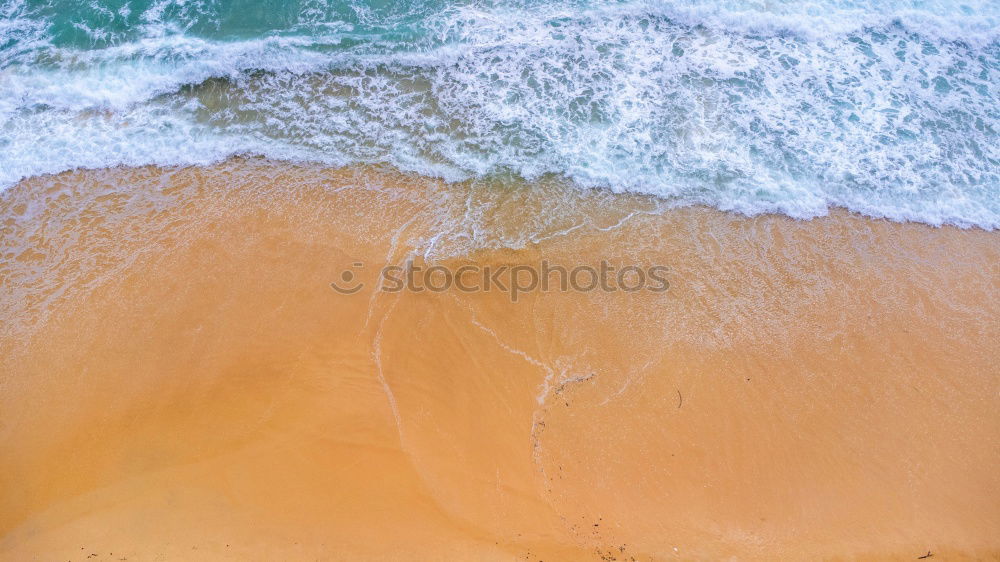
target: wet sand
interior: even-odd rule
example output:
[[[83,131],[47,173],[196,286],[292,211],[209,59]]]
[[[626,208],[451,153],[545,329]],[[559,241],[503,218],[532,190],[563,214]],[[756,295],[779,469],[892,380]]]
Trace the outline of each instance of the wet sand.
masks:
[[[26,180],[0,197],[0,560],[421,560],[914,559],[930,551],[936,560],[998,559],[1000,546],[1000,234],[895,223],[840,212],[805,222],[778,216],[745,217],[704,208],[671,209],[653,198],[572,189],[554,180],[527,185],[447,184],[379,168],[330,169],[237,159],[208,168],[99,170]],[[668,292],[530,292],[513,304],[504,292],[374,292],[378,269],[410,259],[428,265],[637,263],[669,265]],[[342,296],[329,286],[357,261],[358,294]]]

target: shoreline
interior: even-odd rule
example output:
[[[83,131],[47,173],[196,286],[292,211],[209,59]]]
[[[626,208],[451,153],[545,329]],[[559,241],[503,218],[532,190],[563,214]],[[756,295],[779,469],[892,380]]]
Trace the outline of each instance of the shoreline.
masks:
[[[581,190],[553,180],[499,189],[485,181],[456,185],[374,166],[339,169],[239,158],[204,167],[107,169],[28,179],[0,195],[0,319],[0,539],[0,554],[20,558],[177,559],[382,558],[567,559],[720,559],[914,559],[928,551],[952,559],[1000,556],[1000,476],[1000,382],[996,375],[1000,329],[1000,239],[995,231],[870,218],[839,209],[809,221],[776,215],[741,216],[705,207],[670,208],[652,196]],[[595,263],[603,259],[670,266],[667,293],[531,293],[516,304],[498,293],[422,293],[337,295],[328,286],[353,262],[365,263],[364,276],[410,256],[441,264]]]
[[[584,193],[595,192],[616,197],[651,199],[662,204],[662,210],[701,208],[749,219],[760,217],[782,217],[797,221],[808,221],[827,217],[832,214],[843,213],[869,220],[883,220],[897,224],[914,224],[937,228],[996,232],[1000,227],[989,228],[975,223],[942,222],[937,224],[923,220],[908,218],[899,219],[876,213],[868,213],[838,204],[827,204],[825,214],[798,217],[778,210],[771,210],[749,213],[734,209],[725,209],[700,201],[686,201],[639,191],[618,191],[606,186],[590,186],[580,185],[570,178],[555,174],[545,174],[538,179],[528,180],[522,178],[504,180],[500,177],[454,179],[402,169],[390,163],[355,163],[342,166],[335,166],[319,161],[286,159],[249,153],[227,155],[208,162],[181,164],[119,164],[109,167],[92,167],[82,166],[57,172],[45,173],[22,178],[10,186],[0,189],[0,199],[9,191],[20,189],[22,185],[44,183],[68,175],[114,173],[128,174],[139,170],[155,170],[168,173],[189,169],[226,167],[241,163],[274,167],[286,167],[313,170],[370,170],[378,173],[413,178],[422,181],[444,184],[460,189],[464,186],[480,183],[523,187],[541,185],[552,185],[562,189],[570,188]]]

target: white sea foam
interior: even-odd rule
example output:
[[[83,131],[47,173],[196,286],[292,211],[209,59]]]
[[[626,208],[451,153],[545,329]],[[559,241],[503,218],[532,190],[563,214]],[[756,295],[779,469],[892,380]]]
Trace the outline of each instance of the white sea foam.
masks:
[[[154,13],[143,18],[150,28],[142,37],[99,49],[40,47],[38,36],[0,76],[0,185],[7,186],[24,177],[79,167],[151,164],[203,164],[241,153],[328,163],[380,162],[453,180],[511,171],[530,180],[549,173],[567,176],[582,186],[651,193],[682,203],[703,203],[743,213],[780,212],[803,218],[824,214],[831,204],[898,220],[1000,228],[1000,27],[996,2],[688,2],[543,3],[494,6],[468,4],[437,11],[409,26],[404,43],[394,43],[385,26],[367,34],[350,23],[309,21],[325,33],[224,41],[192,37]],[[0,19],[0,29],[29,29],[28,25]]]

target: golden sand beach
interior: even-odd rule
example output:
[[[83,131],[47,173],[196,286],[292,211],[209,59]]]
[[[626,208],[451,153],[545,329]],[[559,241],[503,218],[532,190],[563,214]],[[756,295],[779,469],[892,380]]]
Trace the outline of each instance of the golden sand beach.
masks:
[[[773,215],[747,217],[705,208],[670,208],[657,198],[577,189],[552,179],[527,185],[451,184],[380,168],[331,169],[235,158],[211,167],[85,170],[26,180],[0,196],[0,560],[913,560],[930,553],[934,560],[1000,559],[1000,239],[996,232],[888,222],[839,211],[807,222]],[[669,266],[667,292],[532,291],[514,303],[503,291],[384,292],[376,290],[379,268],[409,260],[438,265],[596,264],[602,261]],[[363,288],[351,296],[330,288],[348,269]]]

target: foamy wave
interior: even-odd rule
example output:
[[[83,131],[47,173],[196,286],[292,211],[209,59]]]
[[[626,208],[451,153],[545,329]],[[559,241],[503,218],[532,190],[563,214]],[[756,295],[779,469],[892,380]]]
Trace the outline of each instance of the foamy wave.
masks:
[[[681,2],[651,2],[629,3],[627,9],[659,14],[687,25],[729,30],[734,32],[767,35],[792,33],[811,40],[825,39],[859,32],[868,29],[882,29],[899,28],[930,38],[947,41],[962,41],[983,45],[1000,38],[1000,8],[991,0],[983,0],[967,2],[908,0],[883,0],[781,1],[775,2],[732,0],[689,0]]]
[[[0,184],[9,185],[27,176],[79,167],[153,164],[201,164],[244,153],[336,164],[381,162],[451,180],[510,173],[532,180],[546,174],[564,175],[582,186],[655,194],[681,203],[703,203],[743,213],[780,212],[803,218],[824,214],[831,204],[891,219],[1000,228],[1000,46],[995,3],[837,2],[815,3],[632,3],[526,3],[516,6],[453,5],[433,10],[405,6],[387,20],[370,13],[348,22],[311,21],[309,36],[276,33],[260,38],[222,41],[191,36],[159,15],[144,15],[144,36],[100,49],[48,46],[24,56],[0,75]]]

